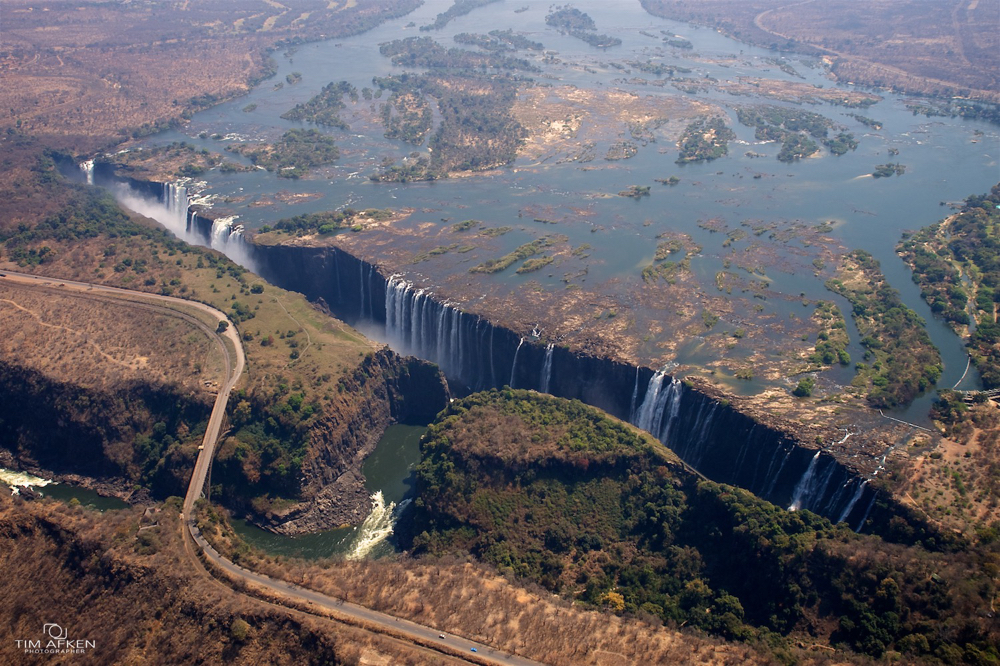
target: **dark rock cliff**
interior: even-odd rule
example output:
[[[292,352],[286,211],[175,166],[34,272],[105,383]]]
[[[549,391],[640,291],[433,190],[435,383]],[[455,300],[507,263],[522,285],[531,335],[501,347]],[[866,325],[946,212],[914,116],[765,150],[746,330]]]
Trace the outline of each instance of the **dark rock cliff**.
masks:
[[[0,446],[10,452],[14,464],[23,469],[43,469],[59,474],[81,474],[113,485],[144,483],[158,498],[183,494],[211,406],[210,399],[171,386],[129,382],[107,391],[57,381],[38,372],[5,360],[0,362]]]
[[[412,357],[401,357],[386,348],[368,356],[354,372],[342,380],[343,387],[334,406],[327,410],[310,432],[310,448],[302,467],[301,482],[301,501],[288,509],[253,517],[255,521],[278,533],[296,534],[360,523],[370,510],[370,500],[361,470],[362,463],[373,450],[387,427],[395,423],[428,423],[448,404],[449,396],[446,384],[437,367]]]

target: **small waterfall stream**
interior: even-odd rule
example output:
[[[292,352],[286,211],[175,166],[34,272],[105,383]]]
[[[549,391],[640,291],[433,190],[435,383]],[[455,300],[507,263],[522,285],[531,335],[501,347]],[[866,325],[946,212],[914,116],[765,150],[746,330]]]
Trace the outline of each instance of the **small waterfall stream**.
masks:
[[[555,347],[554,343],[550,343],[546,346],[545,359],[542,368],[540,386],[540,391],[544,393],[550,393],[552,376],[552,363],[554,348]]]

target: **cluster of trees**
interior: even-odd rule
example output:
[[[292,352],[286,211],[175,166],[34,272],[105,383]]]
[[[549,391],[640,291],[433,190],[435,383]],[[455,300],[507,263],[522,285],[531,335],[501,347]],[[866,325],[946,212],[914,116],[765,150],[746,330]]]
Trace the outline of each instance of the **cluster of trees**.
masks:
[[[399,89],[394,91],[385,104],[381,106],[380,116],[386,130],[385,137],[391,139],[401,140],[418,146],[422,144],[432,129],[433,115],[430,104],[417,90],[411,90]]]
[[[856,250],[845,256],[845,264],[861,274],[861,280],[853,279],[848,285],[840,279],[833,279],[827,282],[826,287],[849,300],[853,308],[852,314],[863,337],[861,341],[866,350],[865,363],[856,364],[859,372],[856,381],[868,383],[867,401],[874,407],[885,408],[904,407],[919,395],[933,387],[939,378],[942,370],[940,354],[930,341],[922,319],[902,302],[898,292],[886,283],[878,261],[865,251]]]
[[[920,114],[929,117],[960,117],[968,119],[982,120],[996,124],[1000,124],[1000,105],[956,99],[932,104],[908,104],[907,108],[915,115]]]
[[[525,59],[508,56],[495,52],[480,52],[456,48],[446,49],[430,37],[411,37],[384,43],[380,47],[380,53],[384,56],[391,58],[393,64],[400,66],[439,69],[451,69],[478,70],[484,68],[515,71],[540,72],[540,68]]]
[[[851,359],[846,350],[849,340],[846,329],[846,323],[840,310],[833,302],[819,301],[814,316],[820,325],[821,329],[817,335],[817,340],[814,353],[810,357],[810,361],[815,364],[828,366],[837,363],[847,366],[851,363]]]
[[[339,112],[346,107],[342,99],[347,94],[355,103],[359,99],[357,89],[346,81],[336,83],[331,82],[327,85],[315,96],[305,103],[297,105],[285,113],[281,117],[288,120],[307,121],[320,125],[338,128],[344,130],[349,130],[349,125],[339,117]]]
[[[841,132],[834,138],[828,138],[828,130],[834,125],[831,120],[819,114],[807,111],[774,106],[737,108],[738,121],[743,125],[755,128],[755,137],[759,140],[772,140],[782,142],[782,147],[778,156],[778,161],[791,162],[816,153],[819,149],[817,143],[812,138],[821,140],[834,155],[841,155],[859,146],[853,134]]]
[[[294,390],[284,383],[279,383],[273,392],[237,390],[231,395],[228,412],[234,431],[221,443],[215,459],[213,481],[229,505],[238,510],[266,511],[270,502],[277,498],[297,498],[301,492],[301,469],[309,444],[309,432],[320,412],[319,404],[306,400],[303,390]]]
[[[728,141],[735,139],[736,135],[726,124],[724,118],[720,117],[702,118],[688,125],[683,134],[679,144],[680,155],[675,162],[679,164],[702,161],[710,161],[725,156],[728,152]]]
[[[302,235],[310,233],[330,234],[343,229],[354,229],[358,223],[358,218],[375,219],[388,219],[392,214],[390,210],[370,209],[361,212],[351,208],[340,210],[301,214],[290,218],[284,218],[278,221],[272,226],[266,225],[260,229],[260,233],[266,233],[274,230],[297,235]]]
[[[414,156],[404,164],[373,175],[372,180],[384,181],[430,180],[446,176],[449,171],[474,171],[505,166],[513,161],[527,134],[526,130],[513,116],[513,108],[517,95],[517,81],[504,76],[458,71],[454,73],[432,73],[418,76],[406,75],[374,79],[374,83],[381,89],[391,89],[396,100],[429,97],[437,100],[441,121],[430,139],[431,156]],[[429,110],[420,112],[419,118],[412,125],[400,120],[399,129],[417,127],[422,130],[430,122]],[[412,101],[407,101],[407,108],[416,108]],[[394,123],[388,130],[395,131]]]
[[[253,163],[275,173],[280,177],[297,179],[303,176],[309,169],[335,162],[339,157],[339,151],[333,138],[314,129],[305,130],[295,129],[287,131],[274,145],[238,144],[231,145],[226,149],[249,158]]]
[[[518,261],[522,261],[541,253],[544,249],[553,245],[558,242],[564,242],[568,239],[564,236],[551,235],[542,237],[530,242],[521,245],[511,252],[496,259],[492,259],[472,267],[469,272],[490,274],[504,271]]]
[[[596,25],[592,18],[587,14],[573,7],[566,6],[556,8],[547,15],[546,20],[547,25],[554,27],[597,48],[607,48],[620,45],[621,39],[607,35],[595,33]]]
[[[647,614],[677,625],[693,626],[727,638],[782,643],[781,636],[800,629],[828,639],[834,645],[878,657],[893,649],[910,659],[936,656],[996,658],[996,627],[977,618],[975,610],[987,606],[995,588],[989,573],[969,564],[983,557],[994,557],[997,543],[983,545],[978,552],[939,553],[917,546],[890,546],[876,536],[862,536],[806,511],[788,512],[742,490],[698,479],[650,437],[577,402],[506,389],[457,399],[439,418],[422,442],[423,459],[417,469],[418,500],[412,542],[416,552],[444,556],[471,554],[508,574],[533,582],[577,601],[615,613]]]
[[[897,249],[912,269],[914,280],[920,285],[922,294],[935,312],[957,327],[963,328],[975,321],[976,325],[969,338],[970,352],[987,388],[1000,387],[1000,325],[996,322],[1000,298],[1000,189],[1000,185],[993,187],[989,194],[969,196],[961,212],[945,224],[941,223],[928,227],[905,239]],[[962,275],[968,279],[968,285],[963,284]]]
[[[890,177],[893,175],[903,175],[906,169],[905,165],[898,163],[887,163],[887,164],[876,165],[875,171],[873,171],[872,176],[877,179],[879,178]]]
[[[508,29],[503,31],[499,30],[490,31],[487,35],[472,33],[462,33],[455,35],[454,40],[458,43],[478,47],[487,51],[544,50],[544,45],[538,42],[533,41]]]
[[[56,252],[44,242],[50,240],[64,242],[105,236],[109,238],[125,238],[135,236],[158,240],[173,249],[181,244],[165,230],[138,225],[119,207],[111,194],[105,191],[87,187],[66,185],[70,195],[67,205],[33,225],[22,223],[12,228],[0,227],[0,244],[10,259],[22,266],[37,265],[56,259]]]
[[[439,30],[448,24],[451,20],[467,14],[475,9],[501,0],[455,0],[454,4],[444,12],[438,14],[433,23],[420,27],[421,31]]]

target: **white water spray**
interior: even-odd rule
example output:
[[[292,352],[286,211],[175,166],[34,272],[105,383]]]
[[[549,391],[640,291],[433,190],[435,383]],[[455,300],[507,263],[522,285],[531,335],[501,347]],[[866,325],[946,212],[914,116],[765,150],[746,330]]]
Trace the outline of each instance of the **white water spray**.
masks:
[[[509,385],[510,388],[515,388],[515,379],[517,363],[518,355],[522,345],[524,344],[524,338],[522,337],[515,352],[513,360],[511,375]]]
[[[54,481],[41,478],[22,472],[0,468],[0,484],[8,486],[11,490],[12,494],[17,495],[20,488],[31,487],[43,487],[54,483]]]
[[[395,503],[385,503],[381,490],[370,496],[372,503],[372,510],[362,524],[355,539],[353,547],[346,557],[349,561],[362,559],[369,555],[374,548],[392,534],[395,523]]]
[[[83,162],[78,166],[85,175],[87,184],[90,185],[94,185],[94,160],[90,159]]]
[[[815,476],[815,472],[821,453],[818,450],[811,460],[803,476],[796,486],[793,492],[792,502],[787,510],[794,511],[799,510],[802,504],[802,500],[807,496],[813,482]]]
[[[542,369],[541,384],[541,393],[550,393],[551,391],[552,368],[554,347],[554,343],[549,343],[546,348],[545,357]]]

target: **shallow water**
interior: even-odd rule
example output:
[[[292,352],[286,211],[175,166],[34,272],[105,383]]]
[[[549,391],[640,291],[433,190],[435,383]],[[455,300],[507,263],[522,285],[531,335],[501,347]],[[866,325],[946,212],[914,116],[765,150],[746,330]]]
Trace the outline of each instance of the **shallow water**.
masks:
[[[608,63],[650,59],[691,68],[690,80],[763,77],[835,87],[814,59],[780,54],[738,43],[713,31],[651,17],[635,2],[610,4],[591,0],[573,3],[595,19],[599,31],[622,38],[623,46],[599,50],[544,25],[549,3],[529,3],[529,10],[516,15],[509,3],[494,3],[450,23],[444,30],[422,33],[406,24],[426,25],[452,0],[431,0],[412,14],[352,38],[301,46],[292,55],[275,54],[279,72],[245,97],[198,114],[183,132],[168,132],[149,139],[154,145],[181,139],[216,151],[227,142],[197,139],[198,132],[235,134],[250,140],[271,140],[292,127],[312,126],[278,117],[297,103],[308,100],[330,81],[347,80],[359,88],[371,85],[372,77],[403,72],[378,53],[378,43],[407,36],[430,36],[450,48],[454,34],[510,28],[542,43],[562,61],[533,76],[536,81],[598,90],[615,87],[644,97],[681,96],[722,105],[741,143],[731,143],[729,156],[707,163],[675,165],[676,147],[664,140],[643,146],[636,157],[625,161],[534,165],[522,157],[510,168],[485,176],[404,185],[371,183],[367,178],[385,157],[399,158],[415,150],[411,145],[384,139],[381,127],[362,118],[363,100],[342,113],[351,125],[350,131],[320,129],[336,137],[343,153],[339,163],[298,182],[277,178],[271,173],[207,174],[205,192],[250,228],[300,213],[346,207],[410,207],[421,210],[400,226],[441,225],[475,217],[491,226],[510,225],[516,230],[495,240],[493,257],[545,233],[566,234],[575,248],[587,242],[594,246],[586,263],[589,288],[609,289],[622,298],[641,283],[638,272],[651,260],[657,234],[667,230],[689,234],[704,250],[690,264],[706,293],[716,293],[712,281],[730,251],[722,246],[727,236],[699,228],[696,221],[719,217],[731,230],[752,219],[813,224],[836,222],[830,235],[848,249],[863,248],[879,259],[889,282],[901,291],[904,301],[926,320],[931,339],[942,353],[945,369],[939,385],[951,387],[965,370],[967,356],[959,338],[933,316],[894,249],[903,232],[935,222],[950,211],[937,204],[988,191],[1000,178],[1000,135],[996,126],[961,119],[916,117],[905,108],[906,98],[890,94],[869,109],[854,109],[828,104],[802,106],[836,121],[861,140],[856,151],[786,164],[774,160],[780,146],[755,142],[752,129],[738,125],[734,108],[741,105],[785,103],[712,91],[692,96],[670,87],[641,86],[620,81],[635,76],[655,78],[637,71],[627,75]],[[760,318],[802,316],[800,298],[834,300],[848,316],[847,302],[828,292],[805,259],[782,268],[766,268],[768,287],[790,297],[761,300]],[[563,288],[562,275],[585,265],[571,260],[556,270],[517,275],[512,271],[478,277],[485,290],[507,291],[532,280],[553,293]],[[302,203],[254,206],[250,204],[282,191],[322,195]],[[661,30],[691,40],[691,52],[668,48],[640,31],[659,35]],[[705,361],[706,351],[690,340],[672,362],[694,365]],[[874,180],[869,175],[876,164],[899,161],[907,166],[905,175]],[[467,271],[467,264],[423,262],[418,271],[434,280],[436,271]],[[609,196],[634,184],[651,184],[653,195],[636,200]],[[922,423],[932,397],[929,393],[900,416]],[[883,129],[874,132],[849,116],[854,112],[883,122]],[[848,322],[853,361],[864,357],[853,323]],[[850,369],[833,368],[827,375],[840,384],[850,380]],[[542,209],[558,225],[534,223],[529,211]],[[302,72],[302,82],[273,90],[292,71]],[[783,57],[803,78],[781,72],[773,59]],[[729,382],[734,391],[755,392],[762,383]],[[668,189],[652,180],[677,174],[682,183]],[[610,137],[594,149],[599,157],[619,137]],[[794,239],[781,251],[810,251]],[[979,386],[974,370],[963,382],[963,389]],[[733,246],[742,248],[756,239],[752,236]],[[258,105],[251,114],[242,111],[250,102]],[[766,157],[747,157],[745,151],[764,153]],[[473,251],[468,261],[487,258]],[[518,52],[517,57],[536,58],[533,53]]]
[[[75,499],[83,506],[94,509],[101,512],[128,508],[132,505],[117,498],[103,496],[91,490],[85,488],[59,483],[22,472],[0,468],[0,485],[20,488],[29,487],[36,491],[42,496],[68,502]]]
[[[422,426],[395,425],[388,428],[373,452],[364,462],[362,470],[366,478],[366,488],[373,494],[374,516],[362,526],[341,528],[292,537],[274,534],[238,519],[232,521],[234,531],[250,544],[270,554],[311,559],[319,559],[332,556],[377,557],[392,553],[394,548],[385,528],[394,524],[400,513],[387,507],[394,504],[397,509],[413,495],[413,468],[420,461],[419,440],[427,428]]]

